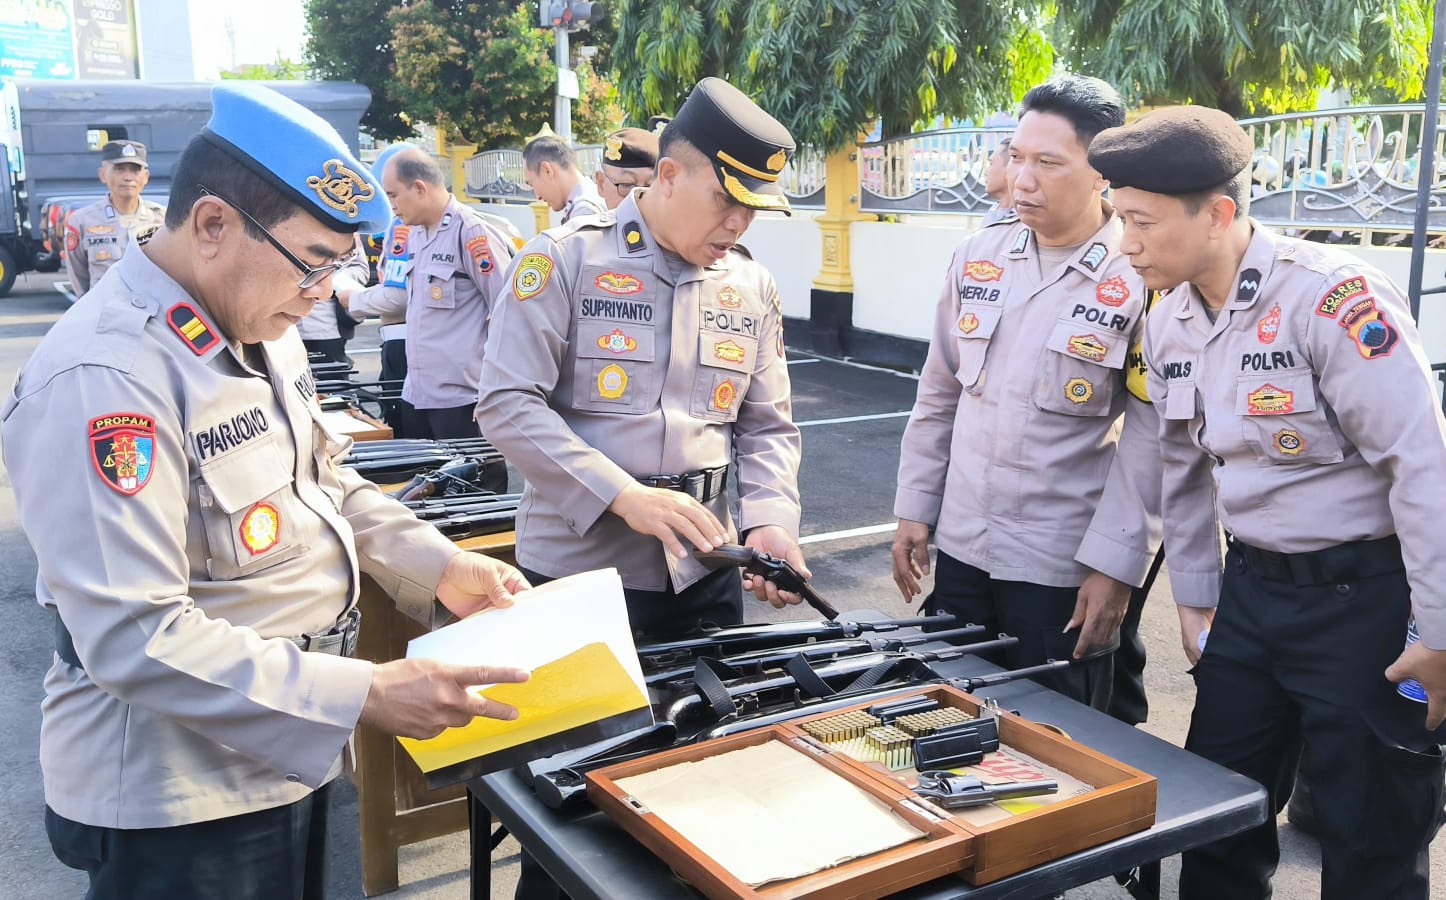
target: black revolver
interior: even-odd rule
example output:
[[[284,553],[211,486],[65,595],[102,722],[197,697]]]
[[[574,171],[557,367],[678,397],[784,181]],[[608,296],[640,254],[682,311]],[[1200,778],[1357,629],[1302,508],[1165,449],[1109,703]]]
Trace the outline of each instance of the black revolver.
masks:
[[[919,779],[915,794],[929,800],[946,809],[958,809],[982,805],[1001,800],[1054,793],[1058,791],[1058,782],[1051,780],[987,784],[977,777],[957,775],[947,771],[925,771],[919,773]]]
[[[692,555],[710,569],[718,569],[727,566],[739,566],[746,573],[774,583],[781,590],[798,594],[812,607],[829,620],[836,620],[840,613],[815,590],[806,581],[789,563],[762,551],[735,544],[723,544],[710,551],[695,550]]]

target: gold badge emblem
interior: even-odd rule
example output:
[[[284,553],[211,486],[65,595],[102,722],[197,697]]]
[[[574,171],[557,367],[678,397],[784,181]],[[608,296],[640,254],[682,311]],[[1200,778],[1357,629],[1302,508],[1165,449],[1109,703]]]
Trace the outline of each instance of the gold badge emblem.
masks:
[[[1083,378],[1072,378],[1065,384],[1065,393],[1068,400],[1076,404],[1082,404],[1090,400],[1093,395],[1093,388],[1091,383]]]
[[[1298,455],[1304,448],[1305,442],[1298,432],[1292,429],[1284,429],[1273,436],[1273,443],[1276,449],[1283,454],[1293,456]]]
[[[614,136],[606,138],[605,145],[605,151],[604,155],[607,160],[620,161],[621,157],[622,142],[621,138]]]
[[[1004,269],[988,260],[972,260],[965,263],[964,270],[965,277],[978,282],[984,282],[999,281],[1003,275]]]
[[[746,351],[742,346],[731,340],[714,343],[714,354],[716,359],[737,364],[743,363],[746,357]]]
[[[441,285],[431,285],[429,293],[430,299],[434,301],[439,301],[443,299],[444,293],[443,289]]]
[[[961,332],[965,334],[970,334],[979,327],[980,321],[977,315],[972,312],[966,312],[958,322],[958,326]]]
[[[712,395],[711,406],[716,411],[725,411],[731,408],[735,401],[737,393],[737,387],[733,379],[725,379],[716,386]]]
[[[518,300],[524,301],[541,292],[546,285],[554,268],[554,263],[549,257],[536,253],[529,253],[522,257],[514,273],[513,284],[514,293]]]
[[[597,388],[600,396],[605,399],[612,400],[621,398],[627,389],[628,377],[626,372],[620,365],[610,364],[602,369],[597,376]]]
[[[350,219],[359,215],[359,203],[371,200],[376,191],[356,172],[337,159],[332,159],[323,164],[323,175],[307,177],[306,183],[324,204],[343,213]]]
[[[718,297],[718,301],[721,306],[730,309],[739,309],[742,304],[742,299],[740,294],[735,288],[730,285],[725,285],[719,290]]]
[[[594,280],[595,286],[603,290],[616,295],[628,295],[641,292],[644,287],[643,283],[636,277],[630,274],[612,272],[608,271],[596,276]]]
[[[781,172],[787,161],[787,155],[785,150],[780,149],[771,156],[766,162],[766,166],[769,171],[774,173]]]
[[[279,539],[280,518],[278,510],[272,504],[265,502],[258,502],[248,510],[239,526],[239,535],[243,544],[251,555],[259,555],[269,550],[276,545]]]

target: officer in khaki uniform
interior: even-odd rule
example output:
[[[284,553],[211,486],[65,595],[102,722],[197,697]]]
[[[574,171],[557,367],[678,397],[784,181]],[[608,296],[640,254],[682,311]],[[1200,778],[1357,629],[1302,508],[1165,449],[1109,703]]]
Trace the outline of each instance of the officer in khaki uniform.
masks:
[[[26,365],[0,411],[0,436],[24,531],[38,558],[37,600],[57,614],[57,653],[45,679],[41,747],[49,837],[59,860],[90,875],[90,897],[320,898],[324,892],[327,785],[340,771],[340,752],[360,720],[391,733],[423,738],[481,715],[511,717],[515,711],[468,695],[466,685],[525,679],[523,672],[405,660],[378,665],[353,658],[359,572],[374,576],[408,614],[427,624],[436,616],[435,595],[459,616],[509,599],[527,584],[511,567],[458,549],[353,472],[337,467],[351,443],[324,427],[295,322],[325,297],[358,228],[380,229],[391,217],[380,188],[324,120],[264,86],[239,81],[214,87],[212,119],[178,159],[167,224],[121,260],[108,278],[63,315]]]
[[[788,209],[776,180],[795,144],[785,129],[730,84],[710,77],[700,81],[662,137],[658,179],[622,202],[612,217],[589,218],[544,233],[531,241],[510,272],[511,295],[496,307],[484,365],[478,415],[483,431],[522,472],[527,483],[517,518],[517,555],[522,569],[550,578],[613,565],[622,573],[634,629],[652,636],[688,630],[704,620],[726,625],[742,620],[737,569],[709,573],[684,553],[684,544],[706,548],[734,538],[725,488],[735,478],[740,498],[738,529],[750,544],[803,565],[797,543],[800,509],[796,481],[801,439],[793,423],[778,293],[772,277],[737,243],[758,209]],[[754,593],[781,605],[785,598],[761,579]]]
[[[119,140],[106,143],[101,150],[100,181],[107,186],[107,197],[71,213],[66,220],[65,253],[67,270],[74,293],[79,297],[89,290],[125,253],[132,239],[161,224],[165,208],[140,197],[149,179],[146,146],[140,142]]]
[[[1086,147],[1096,131],[1123,121],[1123,106],[1115,91],[1097,79],[1066,76],[1030,90],[1010,150],[1010,181],[1017,212],[970,236],[955,252],[937,308],[933,337],[902,444],[895,509],[900,521],[894,548],[894,576],[907,601],[920,591],[918,580],[927,570],[930,526],[939,550],[935,587],[926,604],[1020,638],[998,661],[1012,668],[1077,656],[1096,656],[1043,683],[1102,710],[1109,702],[1112,650],[1131,590],[1145,579],[1158,542],[1158,471],[1124,465],[1114,452],[1121,429],[1141,428],[1143,382],[1127,380],[1127,358],[1143,327],[1146,292],[1119,249],[1121,222],[1100,194],[1103,183],[1086,162]]]
[[[381,177],[399,217],[408,225],[407,248],[413,260],[408,282],[406,345],[408,368],[402,396],[414,409],[406,433],[413,438],[458,438],[478,435],[473,417],[489,321],[496,299],[508,290],[504,272],[512,257],[512,242],[473,210],[459,203],[446,189],[441,170],[427,153],[415,149],[400,151],[386,163]]]
[[[1109,182],[1125,225],[1121,248],[1153,289],[1180,285],[1160,300],[1150,318],[1144,350],[1164,464],[1163,509],[1171,579],[1198,693],[1186,748],[1265,784],[1272,801],[1269,819],[1257,828],[1183,855],[1182,898],[1265,898],[1279,857],[1275,823],[1297,768],[1313,788],[1321,842],[1322,898],[1430,897],[1428,848],[1442,811],[1443,761],[1439,726],[1446,713],[1446,558],[1440,551],[1441,502],[1446,496],[1446,423],[1407,302],[1387,277],[1344,250],[1275,235],[1247,217],[1252,140],[1226,113],[1201,107],[1174,107],[1098,135],[1090,160]],[[1430,707],[1401,696],[1392,681],[1419,678]],[[1421,640],[1402,652],[1412,615]],[[1152,451],[1122,444],[1121,456]]]

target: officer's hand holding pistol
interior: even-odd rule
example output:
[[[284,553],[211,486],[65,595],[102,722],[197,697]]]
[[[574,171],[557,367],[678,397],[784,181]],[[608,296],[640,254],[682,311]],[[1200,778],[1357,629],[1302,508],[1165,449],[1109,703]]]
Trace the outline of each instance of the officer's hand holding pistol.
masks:
[[[929,557],[928,552],[929,526],[924,523],[900,518],[892,548],[892,558],[894,579],[906,603],[912,602],[913,598],[922,591],[918,580],[929,574]]]
[[[690,554],[680,538],[705,551],[727,542],[726,530],[714,514],[692,497],[677,491],[631,483],[621,491],[609,506],[609,511],[622,518],[633,531],[658,537],[671,555],[681,559]]]
[[[750,529],[744,545],[788,562],[805,580],[811,578],[811,572],[806,567],[801,549],[786,529],[775,525],[765,525]],[[799,594],[780,590],[774,583],[758,576],[745,574],[743,580],[745,589],[750,590],[759,601],[766,602],[780,610],[786,604],[798,604],[804,600]]]
[[[1090,572],[1078,591],[1076,607],[1064,629],[1066,633],[1078,626],[1080,633],[1073,655],[1075,659],[1082,659],[1090,653],[1118,640],[1119,630],[1125,616],[1131,592],[1131,586],[1099,572]]]
[[[1384,671],[1388,680],[1398,683],[1413,678],[1419,682],[1427,695],[1427,711],[1425,725],[1428,730],[1435,730],[1446,718],[1446,650],[1432,650],[1419,640],[1408,645],[1402,654]]]

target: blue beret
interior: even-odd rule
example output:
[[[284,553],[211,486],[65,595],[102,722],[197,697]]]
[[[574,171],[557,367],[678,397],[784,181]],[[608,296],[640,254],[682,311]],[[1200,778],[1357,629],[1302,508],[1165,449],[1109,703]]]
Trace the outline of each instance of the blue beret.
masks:
[[[201,136],[229,154],[322,222],[339,231],[375,232],[385,230],[393,214],[377,177],[351,154],[345,142],[332,126],[316,114],[270,88],[251,82],[237,81],[218,84],[212,90],[213,113]]]

